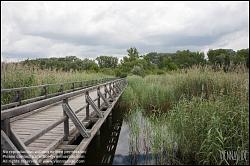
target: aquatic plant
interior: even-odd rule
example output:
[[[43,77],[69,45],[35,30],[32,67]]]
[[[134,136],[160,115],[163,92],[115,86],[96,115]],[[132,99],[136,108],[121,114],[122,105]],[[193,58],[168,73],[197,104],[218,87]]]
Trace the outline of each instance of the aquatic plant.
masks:
[[[122,96],[120,104],[127,110],[129,110],[133,125],[131,128],[133,132],[138,133],[136,125],[140,125],[141,134],[145,136],[144,141],[147,152],[155,154],[158,164],[180,163],[183,164],[247,164],[248,161],[221,158],[221,152],[226,151],[249,151],[249,103],[249,75],[248,70],[241,68],[227,73],[222,70],[217,70],[216,72],[209,67],[195,67],[187,70],[171,72],[164,75],[150,75],[145,77],[131,76],[127,78],[129,82],[128,87]],[[138,123],[142,117],[147,126]],[[143,113],[138,114],[138,110]]]

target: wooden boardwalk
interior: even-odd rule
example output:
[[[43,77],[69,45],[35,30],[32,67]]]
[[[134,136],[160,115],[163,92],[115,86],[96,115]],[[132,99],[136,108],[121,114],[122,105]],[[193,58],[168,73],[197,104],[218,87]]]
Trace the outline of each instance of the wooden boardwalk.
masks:
[[[79,152],[84,152],[92,139],[96,134],[107,117],[111,113],[112,109],[122,93],[127,83],[125,79],[117,79],[106,83],[64,94],[50,98],[25,105],[1,111],[1,145],[2,149],[24,151],[24,153],[17,156],[20,160],[20,164],[53,164],[57,159],[57,155],[62,156],[62,151],[67,151],[71,152],[69,156],[64,163],[74,165],[81,156]],[[74,145],[72,144],[81,134],[83,138],[79,145]],[[10,142],[8,146],[5,145],[9,140]],[[53,155],[51,155],[50,151],[53,151]],[[25,160],[21,160],[22,156]]]

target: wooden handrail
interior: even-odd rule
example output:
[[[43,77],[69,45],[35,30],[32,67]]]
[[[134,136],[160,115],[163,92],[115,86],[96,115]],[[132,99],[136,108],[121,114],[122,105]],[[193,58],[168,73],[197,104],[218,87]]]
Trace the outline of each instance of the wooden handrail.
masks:
[[[1,120],[5,120],[6,119],[15,117],[34,110],[48,105],[52,104],[56,102],[62,101],[63,99],[70,98],[75,96],[86,92],[89,91],[89,92],[94,90],[105,85],[109,85],[112,83],[117,82],[122,80],[126,80],[123,78],[119,79],[118,79],[97,85],[83,89],[60,95],[42,100],[31,103],[17,107],[16,107],[1,111]]]
[[[18,106],[36,101],[46,98],[52,97],[63,93],[67,93],[71,91],[74,91],[85,88],[91,85],[94,85],[91,83],[103,83],[107,81],[111,81],[118,78],[102,78],[104,79],[94,80],[80,81],[63,83],[61,84],[49,84],[26,87],[23,87],[7,89],[1,89],[1,94],[7,94],[12,92],[16,93],[16,95],[15,100],[11,102],[11,101],[5,104],[1,105],[1,110],[4,110],[9,108]],[[32,98],[30,98],[23,100],[21,94],[25,91],[33,89],[35,89],[36,88],[41,89],[41,95],[37,95]],[[54,86],[58,86],[58,91],[54,93],[48,93],[49,86],[50,87],[56,87]],[[64,89],[65,85],[70,85],[72,86],[68,89]]]
[[[79,83],[92,81],[94,80],[86,80],[82,81],[68,82],[63,83],[53,84],[48,84],[38,85],[26,87],[10,88],[5,88],[1,89],[1,93],[3,93],[15,91],[30,89],[43,87],[46,86],[57,86],[62,85],[75,83]],[[117,78],[105,78],[101,79],[95,81],[103,80],[108,81],[116,79],[119,79]]]

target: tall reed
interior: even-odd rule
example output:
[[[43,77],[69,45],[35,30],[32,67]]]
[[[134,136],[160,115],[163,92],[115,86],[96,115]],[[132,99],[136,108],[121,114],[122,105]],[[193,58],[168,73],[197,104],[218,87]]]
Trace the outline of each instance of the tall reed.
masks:
[[[19,63],[7,63],[1,62],[1,89],[7,88],[26,87],[34,85],[50,84],[63,83],[81,81],[99,79],[106,78],[110,78],[114,76],[105,75],[101,73],[93,73],[73,71],[67,72],[63,71],[51,70],[42,70],[38,68],[35,66],[26,66]],[[30,90],[26,90],[23,95],[23,99],[25,99],[41,95],[41,90],[39,89],[34,89]],[[5,104],[11,101],[14,95],[16,94],[1,94],[1,104]],[[57,92],[60,87],[59,86],[57,87],[51,87],[48,89],[48,93],[53,93]],[[71,84],[67,84],[64,88],[66,90],[71,88]]]
[[[144,78],[133,76],[128,78],[129,83],[127,89],[122,96],[120,104],[126,109],[130,111],[133,116],[138,117],[138,114],[132,114],[138,110],[143,110],[141,115],[150,122],[146,139],[151,150],[154,154],[161,154],[158,160],[165,164],[173,163],[192,164],[247,164],[249,161],[239,160],[233,160],[221,158],[221,152],[226,151],[249,151],[249,94],[249,75],[248,70],[233,71],[226,73],[222,70],[214,71],[208,67],[203,68],[195,67],[194,68],[182,71],[173,72],[158,76],[151,75]],[[165,161],[166,154],[172,158]]]

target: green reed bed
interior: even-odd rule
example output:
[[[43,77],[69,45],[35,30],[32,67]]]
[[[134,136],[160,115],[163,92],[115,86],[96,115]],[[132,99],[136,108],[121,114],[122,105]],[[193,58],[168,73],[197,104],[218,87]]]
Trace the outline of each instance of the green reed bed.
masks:
[[[106,78],[110,78],[114,76],[105,75],[101,73],[93,73],[73,71],[67,72],[63,71],[49,70],[42,70],[34,66],[25,66],[21,64],[9,63],[3,63],[2,61],[1,66],[1,87],[2,89],[7,88],[26,87],[34,85],[51,84],[63,83],[81,81],[88,80],[92,80]],[[30,90],[26,90],[23,94],[22,93],[23,99],[26,99],[36,96],[42,95],[43,92],[38,88]],[[1,94],[1,104],[5,104],[13,100],[13,96],[15,96],[14,92],[13,94]],[[59,84],[58,86],[49,87],[48,90],[48,94],[57,92],[60,88]],[[65,85],[64,90],[69,90],[72,86],[72,84],[69,84]]]
[[[181,71],[160,76],[151,75],[144,78],[133,76],[128,78],[129,84],[121,99],[120,105],[129,111],[129,123],[133,124],[131,132],[137,133],[139,127],[141,134],[146,133],[143,138],[146,145],[139,145],[143,147],[147,147],[147,150],[155,154],[158,164],[247,164],[249,161],[241,160],[232,160],[221,157],[221,152],[228,152],[232,151],[236,152],[249,151],[249,79],[248,72],[232,72],[226,73],[222,71],[215,72],[208,68],[193,68],[186,71]],[[143,118],[147,125],[138,122]],[[131,140],[137,139],[132,133]]]

